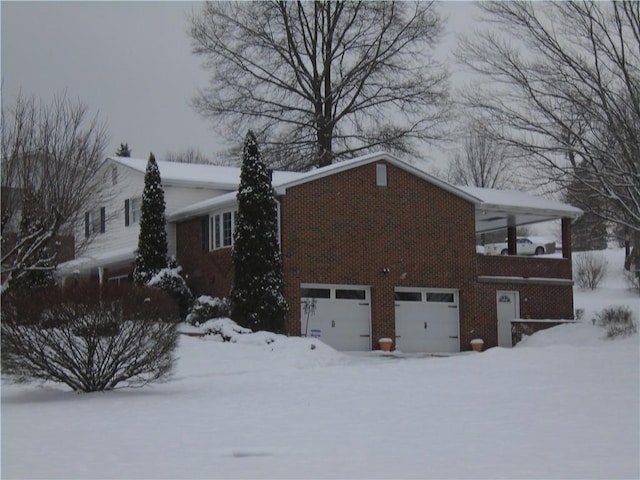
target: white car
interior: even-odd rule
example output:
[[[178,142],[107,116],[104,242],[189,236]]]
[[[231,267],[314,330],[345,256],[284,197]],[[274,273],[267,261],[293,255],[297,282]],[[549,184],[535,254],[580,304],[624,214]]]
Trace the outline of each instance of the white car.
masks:
[[[535,242],[528,238],[524,237],[519,237],[516,239],[517,245],[517,255],[540,255],[546,253],[546,244],[542,242]],[[504,243],[487,244],[484,249],[486,255],[508,255],[508,246],[506,238]]]

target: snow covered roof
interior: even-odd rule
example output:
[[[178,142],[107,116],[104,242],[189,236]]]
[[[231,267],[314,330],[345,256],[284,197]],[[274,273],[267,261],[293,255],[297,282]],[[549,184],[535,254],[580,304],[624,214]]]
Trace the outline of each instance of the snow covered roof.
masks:
[[[476,205],[476,232],[481,233],[505,228],[510,225],[523,226],[553,220],[564,217],[574,219],[582,215],[582,210],[565,203],[520,191],[491,189],[465,186],[458,188],[479,199],[480,203]]]
[[[518,191],[454,186],[420,169],[385,152],[378,152],[340,162],[303,173],[289,172],[277,172],[281,175],[274,174],[273,183],[274,188],[279,195],[286,195],[287,189],[309,182],[371,163],[383,161],[398,167],[476,205],[476,229],[478,233],[504,228],[508,225],[524,225],[552,220],[564,217],[576,218],[582,214],[581,210],[561,202]],[[212,198],[184,208],[174,213],[168,220],[176,221],[207,214],[216,208],[234,203],[236,195],[235,190],[227,194]]]
[[[228,190],[236,190],[240,180],[240,168],[206,164],[195,164],[175,162],[157,161],[163,185],[184,186]],[[144,175],[148,160],[114,156],[107,159],[127,167]],[[301,174],[295,172],[273,171],[274,182],[291,180]]]
[[[134,259],[137,246],[129,246],[117,250],[113,250],[102,252],[93,256],[81,256],[75,259],[59,264],[56,269],[58,274],[65,276],[78,272],[82,272],[86,273],[100,266],[106,266],[113,267],[119,265],[125,265],[129,263]]]
[[[172,222],[209,214],[212,211],[219,207],[236,203],[237,191],[233,191],[226,194],[220,195],[188,206],[178,210],[169,216],[168,220]]]

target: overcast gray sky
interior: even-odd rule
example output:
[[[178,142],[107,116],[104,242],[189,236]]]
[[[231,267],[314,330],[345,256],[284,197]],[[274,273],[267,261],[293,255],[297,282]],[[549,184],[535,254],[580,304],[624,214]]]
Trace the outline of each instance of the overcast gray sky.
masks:
[[[198,88],[207,84],[207,74],[200,66],[201,59],[192,54],[187,31],[191,12],[200,9],[197,2],[13,2],[4,0],[0,3],[1,23],[1,66],[3,103],[12,102],[19,91],[49,101],[55,94],[66,90],[69,98],[83,102],[106,123],[110,139],[106,154],[113,154],[121,142],[128,143],[135,157],[146,158],[151,150],[161,159],[166,153],[195,148],[213,159],[215,151],[225,147],[210,126],[191,109],[189,100]],[[467,30],[477,9],[470,2],[442,2],[439,9],[450,18],[446,25],[449,32],[440,50],[440,56],[444,59],[455,44],[455,34]]]

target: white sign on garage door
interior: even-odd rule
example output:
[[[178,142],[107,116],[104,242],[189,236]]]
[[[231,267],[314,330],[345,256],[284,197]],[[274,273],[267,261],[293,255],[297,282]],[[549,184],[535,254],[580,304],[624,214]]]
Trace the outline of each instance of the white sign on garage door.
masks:
[[[348,351],[371,351],[371,322],[370,287],[347,285],[301,284],[301,332],[302,336],[316,337],[337,350]]]
[[[403,352],[416,352],[437,353],[458,352],[460,348],[459,343],[459,297],[458,290],[396,287],[395,292],[395,314],[396,348]]]

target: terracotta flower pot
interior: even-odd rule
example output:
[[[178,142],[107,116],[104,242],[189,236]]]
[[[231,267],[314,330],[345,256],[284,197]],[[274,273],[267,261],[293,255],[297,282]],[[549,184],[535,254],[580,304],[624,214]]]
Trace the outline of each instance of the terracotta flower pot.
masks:
[[[483,345],[484,343],[482,339],[475,339],[471,340],[470,344],[473,350],[477,352],[481,352],[483,349]]]
[[[380,339],[379,340],[379,345],[381,350],[387,352],[391,351],[391,349],[393,341],[389,338],[382,338]]]

